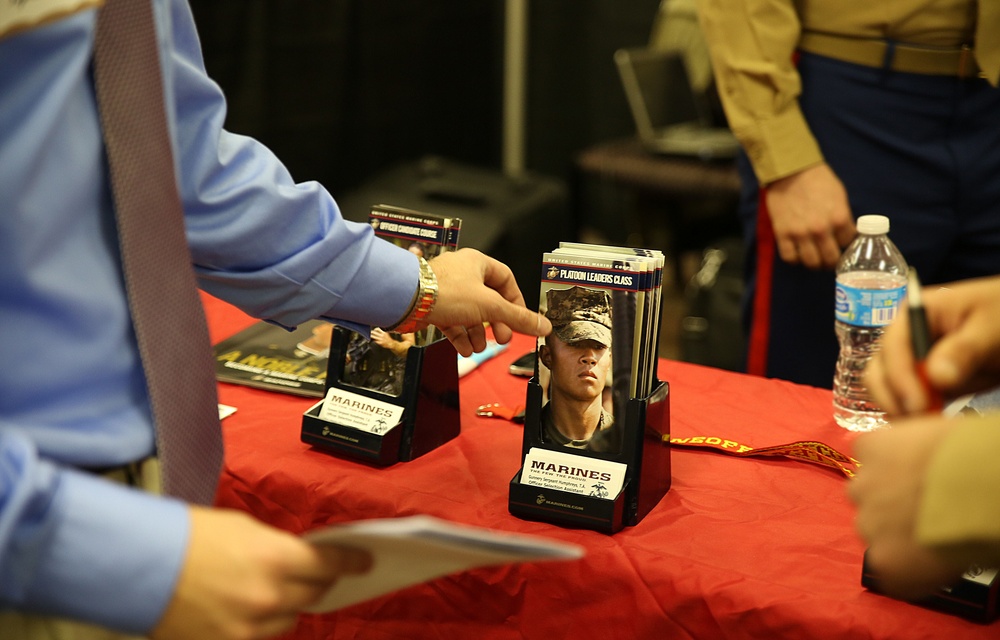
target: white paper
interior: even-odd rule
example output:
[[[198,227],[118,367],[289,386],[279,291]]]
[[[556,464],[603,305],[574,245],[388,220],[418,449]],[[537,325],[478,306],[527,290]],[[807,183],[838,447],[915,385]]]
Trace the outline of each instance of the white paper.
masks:
[[[967,580],[977,583],[984,586],[989,586],[996,577],[998,573],[998,569],[987,567],[974,566],[967,571],[962,577]]]
[[[311,531],[303,537],[311,543],[349,546],[369,551],[373,557],[373,566],[368,574],[346,576],[340,579],[310,611],[316,613],[334,610],[432,579],[478,567],[531,561],[576,559],[584,556],[584,549],[580,546],[539,537],[502,532],[450,522],[429,516],[420,516],[364,520]]]
[[[605,499],[614,500],[621,490],[624,483],[627,465],[578,454],[566,453],[537,448],[531,448],[525,459],[521,475],[521,484],[563,491]]]
[[[237,411],[236,407],[219,403],[218,405],[219,415],[219,419],[221,420],[231,415]]]
[[[318,417],[323,420],[344,426],[351,427],[382,436],[402,420],[403,407],[339,389],[332,386],[328,391]]]

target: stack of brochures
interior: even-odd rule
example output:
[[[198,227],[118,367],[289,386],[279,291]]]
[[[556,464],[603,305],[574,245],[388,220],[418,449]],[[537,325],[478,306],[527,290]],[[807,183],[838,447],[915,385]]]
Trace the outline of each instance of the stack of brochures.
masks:
[[[621,451],[627,406],[630,400],[647,398],[658,384],[656,371],[663,253],[652,250],[565,242],[543,256],[539,308],[553,324],[553,333],[537,342],[535,378],[541,389],[540,405],[532,415],[539,415],[542,443],[562,445],[568,450],[615,454]],[[532,482],[532,475],[528,474],[522,481]],[[592,474],[590,467],[578,474]],[[608,488],[606,482],[598,491]]]

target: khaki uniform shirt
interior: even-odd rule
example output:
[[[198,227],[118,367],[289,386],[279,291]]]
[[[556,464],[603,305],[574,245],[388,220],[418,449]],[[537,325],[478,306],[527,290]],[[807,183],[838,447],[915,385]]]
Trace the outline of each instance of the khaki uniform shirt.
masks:
[[[977,24],[977,1],[970,0],[700,0],[699,11],[701,25],[708,43],[719,92],[732,130],[745,148],[760,182],[766,184],[821,163],[823,156],[798,106],[800,81],[792,60],[801,29],[853,37],[887,39],[910,44],[955,47],[973,42]],[[996,13],[991,10],[990,20],[994,34],[1000,29]],[[981,0],[993,4],[999,0]]]
[[[1000,465],[996,462],[1000,451],[1000,414],[994,414],[985,418],[962,418],[962,425],[953,431],[934,454],[925,478],[924,492],[916,525],[916,537],[918,541],[935,549],[961,564],[970,564],[974,561],[991,563],[1000,567]]]

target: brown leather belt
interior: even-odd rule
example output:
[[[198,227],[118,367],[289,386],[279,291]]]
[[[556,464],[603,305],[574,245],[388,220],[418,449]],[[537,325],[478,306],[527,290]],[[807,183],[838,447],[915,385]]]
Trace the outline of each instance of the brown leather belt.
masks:
[[[953,76],[962,78],[983,77],[975,58],[973,49],[967,45],[957,48],[942,48],[890,42],[885,40],[857,38],[814,32],[803,32],[799,42],[799,49],[811,53],[866,66],[907,73]]]

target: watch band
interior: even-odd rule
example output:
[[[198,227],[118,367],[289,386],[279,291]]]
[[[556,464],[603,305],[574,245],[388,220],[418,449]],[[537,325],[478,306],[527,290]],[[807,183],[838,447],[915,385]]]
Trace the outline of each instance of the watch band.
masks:
[[[412,333],[424,326],[424,319],[433,308],[437,301],[438,293],[438,284],[436,276],[426,259],[419,257],[420,270],[418,290],[410,310],[397,325],[385,329],[397,333]]]

